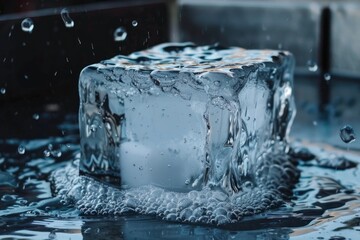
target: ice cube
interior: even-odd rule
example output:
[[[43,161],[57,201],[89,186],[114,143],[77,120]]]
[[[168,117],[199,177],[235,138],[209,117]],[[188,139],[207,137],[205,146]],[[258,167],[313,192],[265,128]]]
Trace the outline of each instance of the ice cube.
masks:
[[[81,72],[79,84],[80,104],[79,116],[81,140],[81,154],[80,173],[99,178],[123,188],[129,188],[149,184],[176,191],[188,191],[202,188],[206,186],[220,188],[229,193],[239,191],[244,182],[254,179],[255,170],[267,149],[273,145],[285,141],[295,112],[294,100],[292,94],[293,58],[289,52],[266,50],[246,50],[239,48],[221,48],[217,46],[196,46],[190,43],[170,43],[156,46],[150,49],[134,53],[127,56],[119,56],[87,67]]]

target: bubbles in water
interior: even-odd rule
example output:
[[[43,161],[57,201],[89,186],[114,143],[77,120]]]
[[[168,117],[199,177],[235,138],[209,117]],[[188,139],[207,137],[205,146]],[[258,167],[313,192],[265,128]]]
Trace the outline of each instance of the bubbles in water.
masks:
[[[329,73],[325,73],[324,75],[324,79],[327,81],[329,81],[331,79],[331,75]]]
[[[6,93],[6,89],[5,88],[1,88],[0,91],[0,93],[4,95]]]
[[[23,145],[19,145],[18,148],[18,153],[20,154],[24,154],[25,152],[25,147]]]
[[[74,27],[74,22],[70,17],[68,9],[65,8],[61,10],[61,17],[64,23],[67,28],[71,28]]]
[[[34,120],[38,120],[40,118],[39,114],[35,113],[34,113],[32,117]]]
[[[127,33],[125,29],[126,28],[121,27],[117,28],[114,32],[114,40],[117,41],[123,41],[125,40],[127,36]]]
[[[138,25],[138,22],[135,20],[132,21],[132,26],[135,27]]]
[[[31,33],[33,31],[34,27],[33,21],[29,18],[26,18],[22,21],[21,26],[21,27],[24,32],[28,32]]]
[[[314,61],[310,61],[310,60],[307,62],[308,70],[312,72],[316,72],[318,70],[318,66]]]
[[[344,127],[340,129],[340,138],[341,138],[343,142],[347,143],[351,143],[351,142],[355,141],[356,137],[354,131],[352,127],[348,125],[345,125]]]

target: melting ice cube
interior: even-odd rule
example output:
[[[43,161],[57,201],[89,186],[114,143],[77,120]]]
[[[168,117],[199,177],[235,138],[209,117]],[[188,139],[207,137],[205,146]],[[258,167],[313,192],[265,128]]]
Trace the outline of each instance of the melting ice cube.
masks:
[[[159,45],[144,51],[134,53],[128,56],[119,56],[87,67],[82,71],[79,82],[80,104],[81,163],[79,172],[111,182],[121,188],[130,188],[149,184],[176,191],[190,191],[208,186],[222,189],[227,192],[237,192],[246,181],[253,181],[259,161],[263,160],[265,152],[276,143],[285,142],[295,111],[292,89],[293,57],[288,52],[265,50],[246,50],[239,48],[222,48],[215,46],[206,46],[198,47],[189,43]]]

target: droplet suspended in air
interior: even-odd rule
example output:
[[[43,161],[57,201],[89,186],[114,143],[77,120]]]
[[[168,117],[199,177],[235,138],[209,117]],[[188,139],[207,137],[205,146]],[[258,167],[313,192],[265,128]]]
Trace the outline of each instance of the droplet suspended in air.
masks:
[[[0,93],[4,95],[6,93],[6,89],[5,88],[1,88],[0,91]]]
[[[126,28],[121,27],[117,28],[114,32],[114,40],[117,41],[123,41],[125,40],[127,36],[127,33],[125,29]]]
[[[26,18],[22,21],[21,26],[21,27],[24,32],[28,32],[31,33],[33,31],[34,27],[33,21],[29,18]]]
[[[32,116],[34,120],[38,120],[40,118],[39,114],[35,113],[36,114],[32,114],[34,115]]]
[[[310,60],[307,62],[308,70],[312,72],[316,72],[318,70],[318,66],[314,61],[310,61]]]
[[[329,73],[325,73],[324,75],[324,79],[327,81],[331,80],[331,75]]]
[[[23,145],[19,145],[18,148],[18,153],[21,154],[21,155],[25,153],[25,147]]]
[[[67,28],[71,28],[74,27],[74,22],[71,18],[69,14],[69,13],[68,9],[65,8],[61,10],[61,17],[64,23]]]
[[[138,25],[138,22],[135,20],[132,21],[132,26],[135,27]]]
[[[356,140],[356,137],[354,131],[352,127],[348,125],[345,125],[344,127],[340,129],[340,137],[342,140],[342,141],[346,143],[350,143]]]

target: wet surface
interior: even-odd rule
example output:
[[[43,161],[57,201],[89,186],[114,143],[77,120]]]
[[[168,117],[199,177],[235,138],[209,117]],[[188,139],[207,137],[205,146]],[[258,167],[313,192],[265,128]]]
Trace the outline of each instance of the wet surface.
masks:
[[[58,198],[53,196],[49,176],[54,170],[63,168],[77,158],[79,153],[79,141],[77,117],[77,113],[62,115],[55,113],[45,113],[38,111],[39,119],[28,118],[27,122],[31,121],[34,128],[38,125],[42,126],[49,137],[33,138],[9,138],[1,140],[0,165],[0,187],[1,191],[0,210],[0,237],[11,239],[103,239],[107,238],[122,239],[156,239],[160,238],[173,239],[240,239],[343,239],[355,239],[359,235],[360,187],[358,179],[360,172],[358,165],[360,161],[360,152],[356,151],[336,148],[329,145],[304,141],[300,142],[293,141],[294,150],[293,159],[297,158],[298,166],[301,172],[301,176],[293,191],[293,195],[279,208],[252,216],[245,217],[239,222],[218,227],[209,225],[184,224],[160,220],[158,217],[133,214],[125,214],[118,216],[102,216],[82,215],[70,202],[64,203]],[[23,146],[25,150],[24,154],[19,153],[19,145]],[[308,150],[297,151],[305,146]]]

